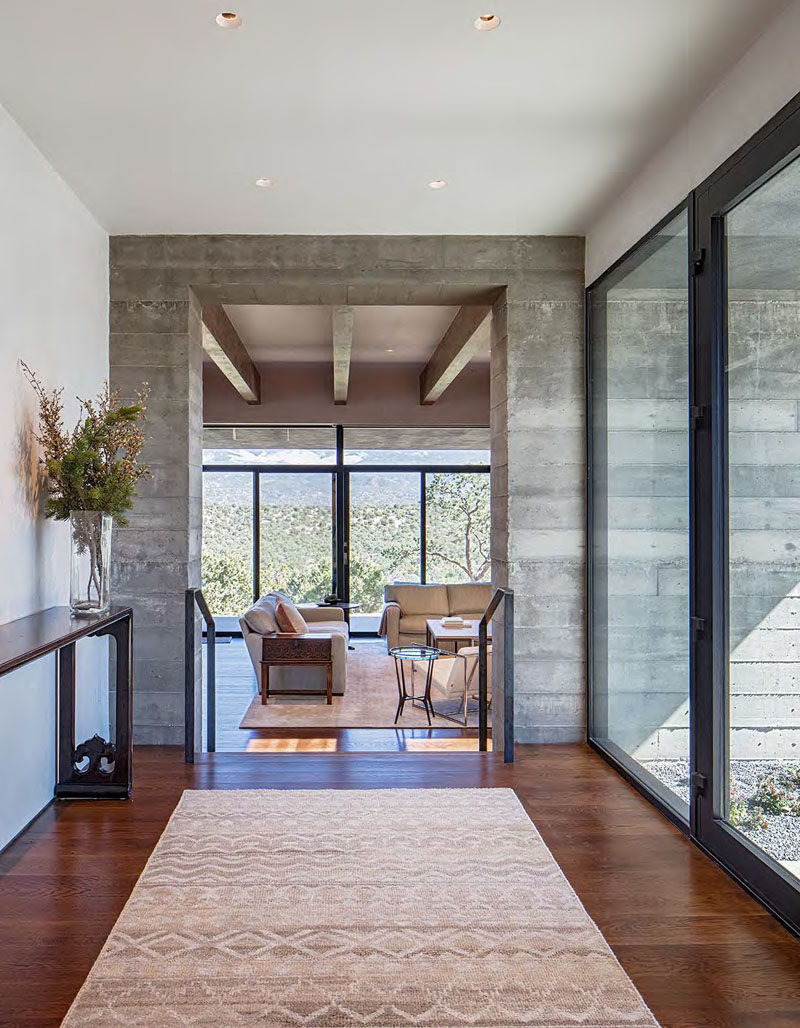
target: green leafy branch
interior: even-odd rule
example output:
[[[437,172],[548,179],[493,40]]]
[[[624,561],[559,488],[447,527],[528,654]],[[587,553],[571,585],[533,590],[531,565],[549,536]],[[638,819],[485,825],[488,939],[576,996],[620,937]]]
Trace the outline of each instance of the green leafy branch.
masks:
[[[47,498],[44,515],[57,520],[68,520],[72,511],[96,511],[111,515],[124,525],[126,512],[132,508],[137,480],[150,472],[147,465],[138,462],[145,440],[145,435],[141,423],[146,417],[147,384],[137,391],[135,403],[121,404],[118,392],[110,390],[107,381],[95,400],[79,399],[80,415],[72,432],[63,425],[63,389],[48,391],[26,363],[20,365],[39,399],[39,433],[36,437],[42,451],[40,461],[47,476]]]

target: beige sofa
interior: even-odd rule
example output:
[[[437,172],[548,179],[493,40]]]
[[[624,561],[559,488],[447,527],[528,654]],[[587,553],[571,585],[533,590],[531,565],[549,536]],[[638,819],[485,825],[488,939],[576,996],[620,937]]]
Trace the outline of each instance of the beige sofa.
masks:
[[[481,582],[448,585],[417,585],[411,584],[387,585],[384,590],[384,607],[381,623],[381,634],[387,639],[387,648],[416,643],[426,643],[426,620],[457,614],[474,619],[481,617],[492,598],[492,586]]]
[[[349,629],[340,608],[298,604],[298,609],[307,623],[309,634],[317,633],[330,634],[332,638],[332,691],[334,695],[343,695],[346,687],[347,660],[349,637]],[[277,631],[277,624],[271,619],[273,594],[265,594],[240,620],[243,637],[256,673],[256,679],[260,682],[260,671],[263,635]],[[303,665],[296,668],[288,666],[276,666],[270,670],[270,695],[285,693],[290,694],[294,689],[325,691],[326,668]],[[253,624],[258,624],[259,630],[254,629]]]

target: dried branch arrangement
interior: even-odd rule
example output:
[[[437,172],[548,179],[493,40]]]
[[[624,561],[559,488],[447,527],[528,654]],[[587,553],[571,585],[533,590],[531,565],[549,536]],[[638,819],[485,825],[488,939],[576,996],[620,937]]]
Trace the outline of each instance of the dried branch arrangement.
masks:
[[[118,391],[111,391],[107,382],[94,400],[79,399],[80,415],[72,432],[65,427],[63,413],[63,389],[47,391],[36,374],[22,361],[21,366],[39,400],[39,432],[36,438],[42,450],[41,463],[47,475],[48,491],[45,515],[58,520],[68,520],[72,511],[96,511],[112,515],[121,525],[126,523],[125,514],[133,505],[136,483],[150,470],[138,460],[146,437],[141,423],[146,419],[147,383],[136,393],[136,403],[121,404]]]

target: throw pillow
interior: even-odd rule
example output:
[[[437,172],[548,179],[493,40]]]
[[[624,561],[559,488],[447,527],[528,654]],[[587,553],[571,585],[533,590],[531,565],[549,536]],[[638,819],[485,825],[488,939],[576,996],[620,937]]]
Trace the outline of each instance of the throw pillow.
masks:
[[[307,624],[298,610],[291,602],[279,601],[276,607],[276,619],[279,631],[293,633],[305,633],[307,630]]]
[[[276,619],[276,602],[268,596],[264,596],[255,603],[244,615],[244,619],[249,627],[258,634],[265,635],[279,631]]]

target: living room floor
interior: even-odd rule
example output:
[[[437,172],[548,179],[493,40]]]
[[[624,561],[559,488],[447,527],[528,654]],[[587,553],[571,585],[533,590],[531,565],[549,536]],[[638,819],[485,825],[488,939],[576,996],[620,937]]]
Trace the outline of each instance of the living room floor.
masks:
[[[427,728],[422,712],[407,705],[395,728],[392,724],[397,705],[397,690],[392,659],[387,655],[385,639],[357,638],[350,641],[355,650],[348,652],[348,685],[343,697],[334,697],[330,708],[323,697],[289,697],[270,700],[266,708],[257,703],[252,707],[256,717],[264,716],[267,722],[263,727],[242,729],[238,726],[256,697],[256,679],[246,647],[240,637],[216,641],[217,712],[216,747],[218,752],[335,751],[421,751],[426,749],[477,750],[477,731],[475,727],[464,729],[452,721],[438,718],[434,727]],[[204,669],[207,665],[207,651],[204,646]]]

